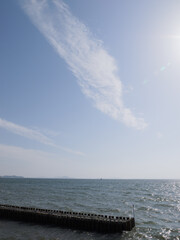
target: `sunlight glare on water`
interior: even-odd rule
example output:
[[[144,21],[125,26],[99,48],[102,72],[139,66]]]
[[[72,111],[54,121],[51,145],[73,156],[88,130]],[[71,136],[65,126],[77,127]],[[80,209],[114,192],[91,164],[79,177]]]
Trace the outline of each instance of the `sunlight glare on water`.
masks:
[[[15,240],[27,239],[34,239],[38,240],[47,239],[70,239],[74,240],[78,239],[97,240],[116,240],[159,239],[174,239],[178,240],[180,235],[180,180],[81,180],[39,179],[0,179],[0,188],[1,204],[9,204],[13,205],[37,207],[41,208],[54,209],[112,215],[117,216],[132,216],[132,205],[135,204],[136,227],[130,232],[125,232],[121,235],[115,233],[114,235],[93,233],[64,229],[48,226],[42,226],[17,222],[0,221],[0,239],[7,239]]]

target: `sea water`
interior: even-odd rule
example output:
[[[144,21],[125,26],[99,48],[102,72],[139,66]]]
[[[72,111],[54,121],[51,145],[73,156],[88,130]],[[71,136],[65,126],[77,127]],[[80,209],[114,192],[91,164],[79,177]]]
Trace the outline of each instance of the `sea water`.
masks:
[[[65,229],[58,227],[37,225],[11,221],[0,220],[0,240],[53,240],[110,240],[165,239],[180,240],[180,180],[109,180],[99,179],[95,180],[75,179],[12,179],[0,178],[0,204],[6,204],[31,207],[43,208],[67,211],[85,212],[90,213],[111,215],[118,216],[132,216],[133,212],[133,204],[135,207],[135,213],[136,227],[130,232],[125,232],[122,234],[104,234]]]

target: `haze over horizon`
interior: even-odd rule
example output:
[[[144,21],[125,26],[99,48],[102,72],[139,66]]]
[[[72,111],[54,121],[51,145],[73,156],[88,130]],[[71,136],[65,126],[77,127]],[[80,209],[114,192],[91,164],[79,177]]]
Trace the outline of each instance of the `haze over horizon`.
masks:
[[[179,12],[180,2],[176,0],[123,1],[115,0],[111,2],[107,0],[102,1],[72,0],[20,0],[12,1],[0,0],[0,7],[0,62],[1,66],[0,91],[0,176],[7,175],[14,175],[28,177],[40,177],[55,178],[59,176],[69,176],[75,178],[145,179],[179,179],[180,160],[179,134],[180,109],[177,105],[180,101],[180,72],[179,68],[180,56],[180,19]]]

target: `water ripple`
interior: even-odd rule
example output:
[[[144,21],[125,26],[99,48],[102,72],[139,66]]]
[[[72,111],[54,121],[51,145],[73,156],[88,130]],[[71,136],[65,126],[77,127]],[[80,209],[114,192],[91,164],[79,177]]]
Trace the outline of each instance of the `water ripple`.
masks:
[[[25,179],[0,179],[0,188],[1,204],[22,205],[36,207],[78,211],[120,216],[132,216],[132,205],[135,204],[136,227],[133,231],[124,233],[121,235],[102,235],[95,233],[90,233],[77,231],[73,231],[59,228],[46,227],[12,222],[0,221],[0,240],[21,240],[27,239],[44,240],[48,239],[55,240],[67,239],[76,240],[128,240],[165,239],[180,240],[180,180],[75,180]]]

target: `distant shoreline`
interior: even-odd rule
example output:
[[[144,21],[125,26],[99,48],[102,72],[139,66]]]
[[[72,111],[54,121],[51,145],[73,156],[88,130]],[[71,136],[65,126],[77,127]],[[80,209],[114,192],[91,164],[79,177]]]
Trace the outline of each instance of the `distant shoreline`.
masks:
[[[14,176],[16,175],[10,176],[5,176],[7,175],[3,176],[0,176],[0,178],[25,178],[22,176]]]
[[[62,177],[53,177],[55,178],[49,177],[28,177],[12,175],[13,176],[9,175],[4,175],[6,176],[0,176],[0,179],[4,178],[7,179],[34,179],[51,180],[101,180],[99,181],[108,180],[130,180],[128,181],[137,180],[151,180],[151,181],[155,180],[153,181],[162,180],[160,181],[165,180],[177,180],[179,181],[180,179],[173,179],[169,178],[165,179],[161,178],[163,179],[146,178],[142,179],[136,178],[126,178],[128,179],[122,178],[113,178],[115,179],[111,178],[84,178]]]

